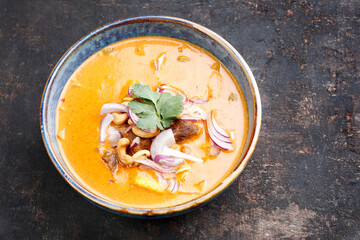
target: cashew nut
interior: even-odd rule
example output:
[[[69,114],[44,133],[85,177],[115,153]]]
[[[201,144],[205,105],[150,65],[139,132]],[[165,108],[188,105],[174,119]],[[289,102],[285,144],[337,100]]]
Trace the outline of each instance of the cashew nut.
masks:
[[[144,131],[139,128],[135,126],[132,127],[132,132],[136,135],[142,138],[152,138],[156,136],[160,133],[160,129],[157,128],[154,132],[148,132]]]
[[[147,150],[141,150],[137,152],[132,156],[131,156],[126,153],[126,149],[129,144],[130,144],[130,140],[127,138],[122,138],[118,141],[117,146],[117,153],[119,157],[119,160],[125,165],[129,165],[135,163],[134,161],[137,160],[142,160],[148,157],[150,157],[151,153]]]
[[[151,154],[150,153],[148,150],[141,150],[137,152],[131,157],[135,160],[143,160],[145,158],[150,157]]]
[[[129,144],[130,144],[130,140],[127,138],[122,138],[118,141],[117,146],[117,153],[119,157],[119,159],[124,165],[128,165],[132,163],[133,162],[133,158],[126,153],[126,149]]]
[[[128,118],[128,114],[126,113],[118,114],[120,113],[112,113],[112,114],[114,118],[113,122],[118,125],[125,123],[125,122]]]

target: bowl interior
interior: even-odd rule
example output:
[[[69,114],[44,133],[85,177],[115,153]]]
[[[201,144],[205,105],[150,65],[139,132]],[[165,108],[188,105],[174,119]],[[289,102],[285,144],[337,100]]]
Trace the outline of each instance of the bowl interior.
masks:
[[[201,26],[194,23],[179,19],[167,17],[141,17],[114,22],[104,26],[94,31],[80,40],[69,49],[60,60],[54,69],[50,76],[44,91],[41,108],[41,128],[45,145],[52,161],[56,167],[67,181],[78,191],[85,196],[96,203],[114,210],[119,211],[125,210],[120,206],[112,204],[96,195],[86,190],[76,179],[66,165],[61,155],[56,141],[55,122],[56,109],[60,95],[67,81],[75,70],[89,57],[101,49],[109,45],[122,40],[142,36],[164,36],[176,38],[188,41],[205,49],[218,58],[236,78],[246,97],[249,116],[249,130],[246,143],[238,165],[234,171],[241,165],[243,159],[249,155],[249,149],[258,135],[256,128],[259,128],[259,96],[255,96],[258,91],[251,72],[249,68],[241,57],[232,46],[216,34],[209,30]],[[143,214],[148,211],[145,209],[126,209],[127,212],[138,214]],[[196,201],[197,204],[206,201],[206,199]],[[170,209],[162,209],[159,213],[168,211]],[[180,209],[184,210],[193,204]]]

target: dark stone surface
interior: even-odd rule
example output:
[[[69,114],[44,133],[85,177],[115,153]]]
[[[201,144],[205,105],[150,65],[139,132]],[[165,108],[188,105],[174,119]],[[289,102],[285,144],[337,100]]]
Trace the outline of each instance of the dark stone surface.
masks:
[[[0,6],[0,239],[146,239],[240,239],[360,239],[360,80],[359,76],[360,2],[356,0],[312,1],[308,0],[294,1],[267,0],[229,1],[120,1],[112,0],[86,1],[82,0],[70,1],[27,1],[1,0]],[[252,69],[259,85],[263,103],[263,123],[260,140],[251,161],[236,182],[218,198],[203,208],[175,218],[151,221],[124,218],[107,212],[90,204],[72,189],[59,175],[50,161],[43,146],[39,129],[38,116],[41,94],[47,78],[57,61],[66,50],[81,37],[95,28],[111,21],[139,15],[169,15],[189,19],[210,28],[224,37],[242,54]]]

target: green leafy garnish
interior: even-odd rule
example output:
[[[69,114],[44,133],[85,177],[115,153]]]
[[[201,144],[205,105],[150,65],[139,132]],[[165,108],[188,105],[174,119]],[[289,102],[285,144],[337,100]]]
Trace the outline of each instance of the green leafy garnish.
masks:
[[[169,93],[162,93],[158,101],[157,102],[157,106],[161,114],[161,116],[165,119],[176,117],[178,115],[183,111],[183,96],[179,95],[174,96]]]
[[[140,128],[144,130],[150,130],[158,128],[161,130],[170,127],[171,123],[175,120],[178,115],[182,113],[183,109],[183,96],[179,95],[174,96],[169,93],[159,93],[151,90],[149,86],[136,83],[138,84],[131,85],[131,92],[141,101],[137,100],[131,101],[128,105],[131,110],[140,117],[136,125]]]
[[[160,93],[156,92],[151,90],[148,85],[144,85],[137,83],[131,86],[131,92],[137,96],[137,97],[142,99],[145,100],[150,101],[155,104],[160,97]]]

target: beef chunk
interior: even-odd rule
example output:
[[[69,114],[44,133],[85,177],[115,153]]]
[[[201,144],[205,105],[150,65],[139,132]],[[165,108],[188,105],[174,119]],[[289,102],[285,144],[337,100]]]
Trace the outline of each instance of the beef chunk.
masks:
[[[176,143],[180,143],[185,140],[190,138],[200,133],[200,129],[197,125],[190,121],[180,120],[176,120],[171,127],[173,131],[176,142]]]
[[[135,153],[141,150],[149,150],[150,152],[150,148],[152,141],[151,139],[146,139],[140,138],[140,142],[136,147],[135,145],[132,149],[132,153]]]
[[[112,150],[108,150],[102,157],[102,160],[107,167],[111,172],[114,176],[115,175],[118,169],[118,166],[119,160],[116,152]]]
[[[117,126],[115,126],[121,133],[124,138],[128,138],[130,140],[130,144],[137,136],[131,131],[133,130],[129,130],[126,134],[125,131],[129,126],[129,125],[125,123]]]
[[[150,139],[140,138],[140,142],[139,145],[138,145],[132,149],[132,153],[135,153],[141,150],[150,150],[150,148],[152,140]],[[122,133],[122,136],[129,139],[131,144],[133,140],[137,137],[131,130],[126,133],[124,133],[125,131],[129,126],[129,125],[125,123],[115,127]]]

